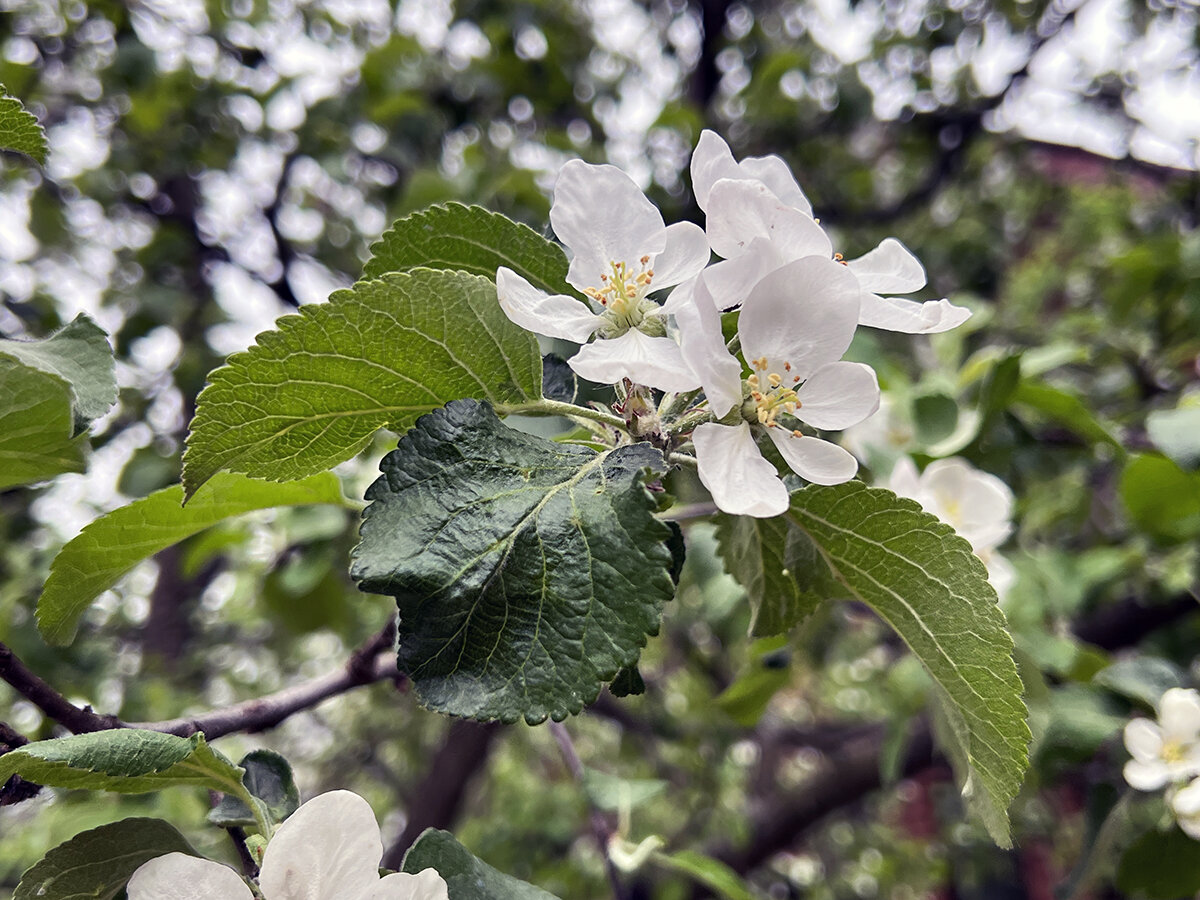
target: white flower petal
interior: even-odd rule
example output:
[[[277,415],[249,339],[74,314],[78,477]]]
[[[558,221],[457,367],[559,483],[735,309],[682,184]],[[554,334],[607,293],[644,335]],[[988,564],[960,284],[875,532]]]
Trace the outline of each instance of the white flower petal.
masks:
[[[610,263],[623,261],[635,269],[641,256],[659,253],[666,247],[665,227],[660,213],[627,174],[612,165],[592,165],[572,159],[561,168],[554,189],[554,198],[550,213],[550,221],[556,235],[573,253],[567,281],[578,289],[601,286],[600,274],[609,274]]]
[[[875,372],[871,367],[858,363],[839,361],[825,366],[813,373],[796,392],[801,407],[796,411],[796,417],[814,427],[824,430],[840,430],[862,422],[878,410],[880,399],[880,390]]]
[[[857,459],[842,447],[819,438],[811,436],[796,437],[792,432],[780,427],[768,429],[768,433],[790,467],[809,482],[824,485],[840,484],[853,478],[858,468]]]
[[[398,873],[388,875],[381,879],[362,900],[449,900],[447,884],[433,868],[427,868],[416,874]]]
[[[1200,695],[1193,689],[1173,688],[1166,691],[1160,699],[1158,721],[1167,740],[1173,738],[1187,742],[1195,741],[1200,735]]]
[[[955,306],[945,299],[927,301],[923,303],[894,297],[885,298],[864,290],[861,297],[860,325],[904,333],[941,333],[959,326],[971,316],[970,310]]]
[[[253,894],[247,885],[231,868],[209,860],[175,852],[148,861],[136,870],[127,885],[128,900],[253,900]]]
[[[521,276],[506,267],[497,269],[496,282],[499,301],[502,309],[511,321],[531,332],[581,343],[586,341],[603,322],[602,317],[595,314],[582,302],[566,295],[549,295],[537,289]]]
[[[1200,818],[1191,818],[1183,816],[1178,816],[1177,822],[1181,829],[1190,837],[1195,840],[1200,840]]]
[[[924,268],[917,258],[895,238],[887,238],[871,251],[856,259],[847,262],[847,266],[858,279],[862,288],[869,293],[910,293],[921,289],[926,283],[926,274]]]
[[[780,247],[766,238],[755,238],[744,253],[734,258],[720,261],[708,267],[702,274],[717,308],[721,310],[728,310],[742,305],[754,287],[762,278],[789,262]]]
[[[934,498],[937,514],[952,510],[954,514],[945,516],[961,535],[969,540],[976,551],[992,549],[1005,541],[1011,532],[1014,497],[1010,488],[999,478],[976,468],[961,458],[936,460],[927,467],[922,477],[922,489]]]
[[[654,274],[651,291],[674,286],[698,274],[710,262],[711,252],[703,229],[691,222],[679,222],[666,228],[666,247],[652,262]]]
[[[701,134],[692,156],[690,165],[693,193],[700,210],[707,212],[710,192],[714,184],[722,178],[738,178],[739,169],[726,142],[712,130],[704,129]]]
[[[678,344],[668,337],[651,337],[633,329],[614,339],[599,339],[583,347],[569,361],[570,366],[579,376],[600,384],[614,384],[627,377],[636,383],[667,391],[690,391],[701,387],[700,379],[693,373],[683,358]]]
[[[1134,759],[1142,763],[1147,763],[1153,761],[1160,761],[1164,741],[1162,731],[1158,725],[1145,718],[1135,718],[1125,725],[1123,734],[1125,747]]]
[[[378,868],[383,848],[375,815],[366,800],[349,791],[333,791],[316,796],[305,803],[283,823],[267,846],[261,868],[260,887],[266,900],[342,900],[367,896],[378,881]]]
[[[920,485],[920,474],[912,458],[905,456],[896,461],[886,486],[899,496],[916,500],[921,490]]]
[[[786,162],[775,154],[764,157],[749,157],[741,161],[738,166],[743,176],[760,180],[785,204],[796,208],[808,215],[812,216],[812,207],[793,175]]]
[[[1017,575],[1014,567],[1006,558],[997,553],[992,553],[985,562],[989,582],[997,593],[998,600],[1002,604],[1017,579]]]
[[[727,349],[721,327],[720,317],[712,301],[702,277],[684,284],[672,294],[668,307],[674,306],[674,314],[680,335],[680,351],[685,362],[701,381],[713,415],[720,419],[742,400],[742,365]]]
[[[693,431],[700,480],[709,491],[718,508],[730,514],[760,517],[775,517],[786,511],[789,505],[788,491],[772,465],[763,457],[755,444],[749,425],[745,422],[733,427],[707,422]]]
[[[1136,760],[1131,760],[1123,767],[1123,775],[1128,784],[1137,790],[1144,791],[1156,791],[1165,786],[1169,780],[1169,773],[1165,764],[1161,762],[1143,762]]]
[[[806,257],[781,267],[763,278],[749,294],[739,318],[739,330],[744,358],[748,360],[767,358],[767,372],[802,381],[824,366],[839,360],[849,346],[857,325],[859,289],[854,278],[844,266],[822,257]]]
[[[1186,786],[1174,792],[1170,798],[1170,804],[1175,813],[1180,816],[1189,817],[1200,816],[1200,779],[1195,779]]]
[[[767,186],[756,180],[722,179],[715,184],[710,193],[706,224],[706,231],[712,250],[725,259],[740,256],[755,238],[766,238],[779,246],[781,252],[790,260],[812,255],[832,258],[832,245],[828,236],[816,221],[807,213],[781,202]]]

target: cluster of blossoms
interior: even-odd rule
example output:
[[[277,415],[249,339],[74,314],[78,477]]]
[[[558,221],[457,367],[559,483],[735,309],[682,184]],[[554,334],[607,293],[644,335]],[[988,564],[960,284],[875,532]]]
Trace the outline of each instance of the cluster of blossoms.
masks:
[[[233,869],[212,861],[176,852],[152,859],[135,871],[127,887],[128,900],[253,900],[257,896],[265,900],[448,900],[448,886],[436,871],[428,868],[418,874],[394,873],[380,878],[378,869],[384,850],[374,813],[364,799],[349,791],[332,791],[307,801],[279,827],[263,854],[257,895]]]
[[[889,238],[864,256],[848,261],[838,254],[784,161],[774,156],[736,161],[723,139],[705,130],[691,159],[694,196],[705,215],[705,229],[686,221],[666,226],[661,215],[629,177],[616,168],[569,161],[558,175],[550,217],[554,232],[572,255],[567,281],[589,299],[591,307],[568,295],[546,295],[507,267],[496,272],[500,303],[511,320],[532,332],[585,344],[569,361],[576,374],[598,383],[630,382],[694,400],[703,391],[706,415],[688,417],[700,479],[724,512],[769,518],[787,510],[789,494],[775,467],[760,452],[757,438],[766,433],[791,471],[816,484],[838,484],[854,477],[859,463],[846,449],[802,430],[838,431],[864,421],[880,406],[879,385],[871,367],[842,359],[859,325],[911,333],[943,332],[963,323],[970,313],[943,300],[922,303],[887,295],[911,293],[925,287],[924,267],[897,240]],[[727,343],[722,330],[721,311],[739,310],[736,337]],[[672,289],[661,304],[658,291]]]
[[[1192,838],[1200,840],[1200,695],[1195,690],[1174,688],[1166,691],[1159,701],[1157,722],[1144,718],[1136,718],[1127,724],[1124,731],[1125,745],[1132,758],[1124,767],[1124,777],[1133,788],[1143,791],[1157,791],[1166,788],[1166,800],[1181,829]]]

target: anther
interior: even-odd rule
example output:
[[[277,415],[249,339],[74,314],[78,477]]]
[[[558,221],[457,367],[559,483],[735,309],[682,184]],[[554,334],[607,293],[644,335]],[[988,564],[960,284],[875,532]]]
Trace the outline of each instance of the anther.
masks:
[[[796,438],[800,438],[804,436],[802,432],[798,429],[791,432],[792,436]]]
[[[770,383],[773,388],[779,387],[782,382],[782,379],[780,375],[776,373],[769,373],[768,379]]]

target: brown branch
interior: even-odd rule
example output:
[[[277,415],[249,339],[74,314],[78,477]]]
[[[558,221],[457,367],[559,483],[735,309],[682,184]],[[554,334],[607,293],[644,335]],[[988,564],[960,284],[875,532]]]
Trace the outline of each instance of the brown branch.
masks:
[[[47,716],[75,733],[86,733],[125,726],[117,717],[97,714],[90,706],[77,707],[26,666],[7,645],[0,643],[0,677],[24,697],[35,705]]]
[[[0,785],[0,807],[16,804],[32,798],[40,792],[42,786],[23,779],[19,776],[13,774],[7,781]],[[0,721],[0,756],[8,752],[29,743],[28,739],[5,722]]]
[[[469,782],[487,763],[493,743],[503,726],[499,722],[480,723],[468,720],[455,720],[448,726],[443,742],[434,755],[426,775],[407,796],[405,805],[408,817],[403,831],[384,854],[381,864],[384,868],[399,870],[406,851],[427,828],[449,828],[455,823],[462,808]]]

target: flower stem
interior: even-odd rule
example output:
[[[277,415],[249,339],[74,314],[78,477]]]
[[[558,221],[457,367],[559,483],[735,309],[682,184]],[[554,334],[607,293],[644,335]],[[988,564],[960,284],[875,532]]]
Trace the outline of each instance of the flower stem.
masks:
[[[544,399],[527,403],[496,404],[494,408],[498,414],[504,415],[557,416],[589,419],[622,430],[626,428],[625,420],[611,413],[570,403]]]

